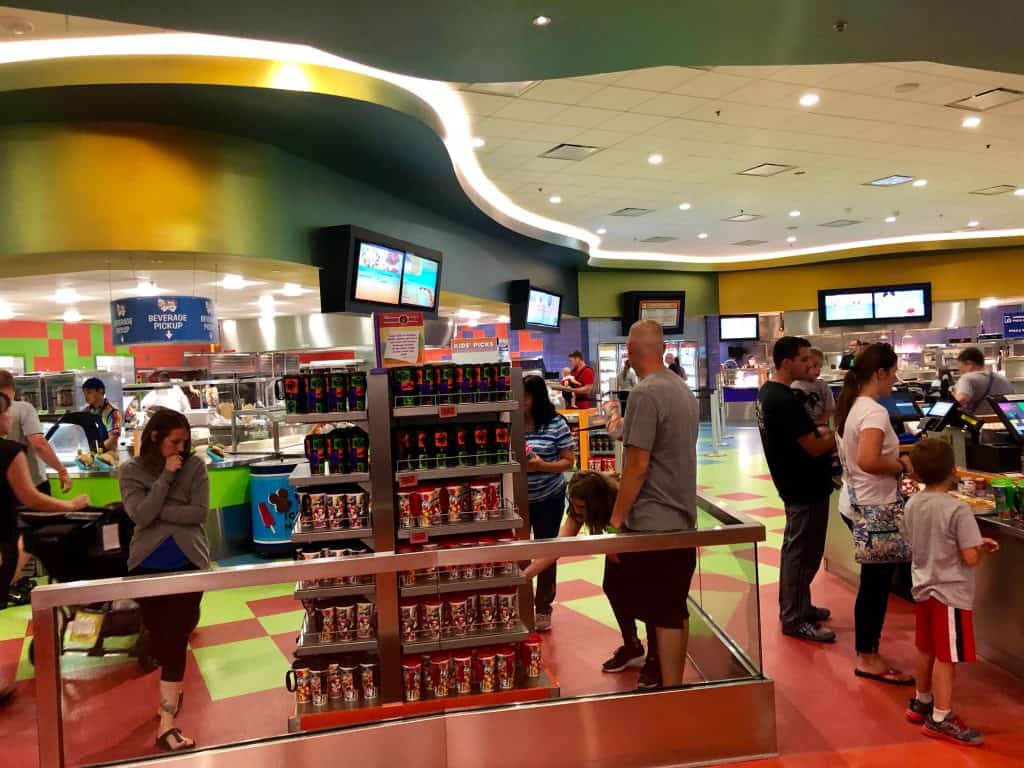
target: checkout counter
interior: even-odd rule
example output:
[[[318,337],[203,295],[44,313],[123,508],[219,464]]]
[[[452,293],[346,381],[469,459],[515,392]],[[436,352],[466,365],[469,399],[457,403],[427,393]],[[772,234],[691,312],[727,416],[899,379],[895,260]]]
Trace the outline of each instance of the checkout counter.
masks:
[[[996,416],[965,420],[951,403],[935,403],[918,423],[906,418],[902,421],[908,432],[915,432],[924,426],[930,436],[947,440],[952,444],[962,482],[959,493],[975,512],[982,535],[1000,542],[1000,552],[984,557],[976,570],[975,632],[978,652],[982,657],[1024,678],[1024,591],[1019,586],[1024,583],[1024,475],[1021,471],[1022,450],[1024,446],[1024,395],[1011,395],[992,401]],[[840,492],[832,495],[824,564],[828,571],[854,584],[858,581],[859,567],[854,560],[851,536],[839,515],[838,500]],[[1009,481],[1019,488],[1014,508],[997,507],[992,489],[993,481],[1005,483]],[[909,450],[912,444],[908,441],[900,450]],[[900,592],[900,585],[894,585],[894,591]]]

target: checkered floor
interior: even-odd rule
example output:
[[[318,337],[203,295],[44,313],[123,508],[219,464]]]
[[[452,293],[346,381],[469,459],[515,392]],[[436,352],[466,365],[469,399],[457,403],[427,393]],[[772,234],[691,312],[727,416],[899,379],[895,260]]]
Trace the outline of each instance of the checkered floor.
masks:
[[[1003,762],[987,752],[965,756],[941,745],[921,744],[920,736],[900,720],[905,691],[860,684],[852,677],[852,589],[822,572],[815,585],[815,600],[833,608],[840,643],[828,650],[779,636],[774,614],[784,513],[765,464],[756,429],[735,429],[717,451],[703,431],[699,446],[699,490],[724,507],[761,520],[767,529],[767,543],[756,547],[725,547],[702,550],[700,576],[694,594],[718,623],[751,647],[757,646],[753,581],[759,581],[766,672],[776,680],[779,732],[783,758],[765,766],[881,766],[912,757],[940,765],[1024,765],[1024,741],[1019,724],[1024,716],[1024,684],[983,663],[970,670],[964,701],[982,717]],[[283,688],[302,614],[291,584],[235,589],[204,595],[200,626],[192,636],[181,727],[202,744],[225,743],[284,733],[292,699]],[[152,754],[156,678],[142,675],[135,663],[122,657],[94,659],[70,655],[64,656],[66,749],[72,765]],[[581,557],[561,561],[553,631],[545,639],[545,657],[566,695],[631,689],[636,675],[601,675],[600,664],[620,642],[617,627],[601,590],[602,558]],[[0,610],[0,666],[17,666],[19,693],[0,715],[0,739],[16,765],[36,763],[33,670],[26,657],[31,635],[28,607]],[[906,667],[912,658],[912,620],[909,607],[894,600],[886,628],[896,660]],[[252,556],[221,562],[220,566],[263,562]]]

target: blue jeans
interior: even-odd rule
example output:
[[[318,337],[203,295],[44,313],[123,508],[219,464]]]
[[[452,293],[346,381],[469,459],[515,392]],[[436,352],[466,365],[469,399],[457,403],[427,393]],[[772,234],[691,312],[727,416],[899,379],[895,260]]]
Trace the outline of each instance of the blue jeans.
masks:
[[[549,539],[557,537],[565,509],[565,495],[564,490],[537,501],[531,500],[529,504],[530,525],[535,539]],[[537,576],[537,584],[535,592],[535,613],[550,614],[556,593],[557,564],[553,564]]]

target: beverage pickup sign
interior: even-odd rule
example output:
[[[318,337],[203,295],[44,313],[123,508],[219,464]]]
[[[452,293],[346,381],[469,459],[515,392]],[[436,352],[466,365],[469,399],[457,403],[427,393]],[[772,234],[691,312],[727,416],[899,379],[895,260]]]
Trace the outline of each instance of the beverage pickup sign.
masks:
[[[208,298],[188,296],[161,296],[151,297],[127,298],[111,302],[112,341],[117,345],[147,344],[216,343],[220,340],[215,303]]]

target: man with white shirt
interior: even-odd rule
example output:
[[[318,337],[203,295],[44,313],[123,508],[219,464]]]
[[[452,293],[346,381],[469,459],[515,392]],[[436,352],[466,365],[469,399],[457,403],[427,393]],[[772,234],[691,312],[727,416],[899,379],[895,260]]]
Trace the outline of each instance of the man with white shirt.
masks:
[[[180,387],[175,384],[170,387],[155,389],[144,397],[141,404],[142,410],[152,411],[158,408],[166,408],[186,414],[191,407],[189,400]],[[166,373],[160,373],[158,379],[161,384],[170,383],[170,375]]]

